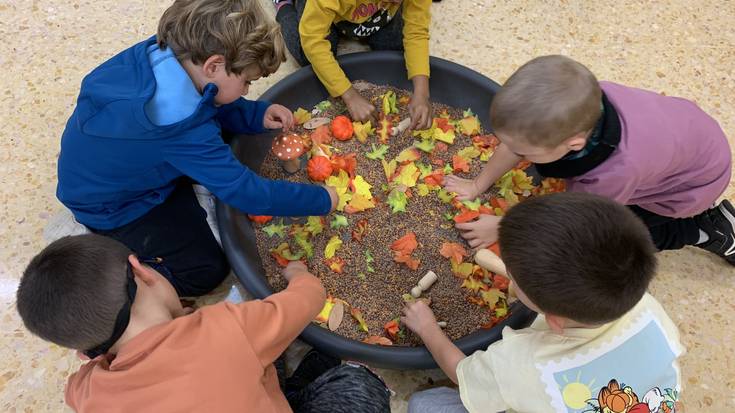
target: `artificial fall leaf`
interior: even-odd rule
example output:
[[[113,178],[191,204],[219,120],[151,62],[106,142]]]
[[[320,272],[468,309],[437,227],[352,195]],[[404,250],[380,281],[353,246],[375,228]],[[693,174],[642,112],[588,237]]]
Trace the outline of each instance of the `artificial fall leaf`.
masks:
[[[404,94],[399,97],[398,102],[399,104],[404,106],[409,104],[410,102],[410,96]]]
[[[368,229],[368,219],[363,219],[358,221],[354,228],[352,232],[352,239],[356,241],[361,242],[365,235]]]
[[[448,164],[447,164],[445,165],[444,166],[443,171],[445,174],[446,175],[452,174],[454,170],[453,167]]]
[[[376,272],[372,265],[373,261],[374,263],[374,258],[369,250],[365,250],[365,252],[366,270],[371,273],[372,273]]]
[[[334,272],[339,274],[343,273],[343,268],[345,264],[345,262],[341,257],[335,256],[331,258],[326,260],[325,259],[325,264]]]
[[[508,290],[510,284],[510,280],[504,276],[499,274],[495,274],[493,277],[493,281],[492,286],[495,288],[502,290]]]
[[[349,226],[348,219],[344,216],[339,214],[335,214],[333,219],[330,223],[330,228],[336,229]]]
[[[402,212],[406,212],[406,208],[408,201],[405,193],[394,188],[390,193],[386,201],[387,204],[391,207],[392,213]]]
[[[504,306],[497,306],[494,311],[494,313],[495,317],[501,319],[508,315],[508,307],[503,305]]]
[[[312,116],[310,112],[300,107],[293,113],[294,118],[294,122],[295,121],[297,125],[301,125],[306,122],[310,120]]]
[[[398,322],[398,320],[394,319],[385,324],[384,327],[385,332],[394,340],[398,340],[398,334],[400,330],[400,326]]]
[[[444,257],[452,260],[453,262],[460,263],[462,262],[464,257],[468,256],[467,252],[463,246],[457,243],[451,242],[443,242],[440,249],[440,254]]]
[[[330,108],[332,107],[332,103],[328,100],[324,100],[314,105],[314,110],[321,112],[325,111]]]
[[[408,188],[416,186],[417,181],[421,173],[413,162],[411,162],[402,166],[398,172],[397,177],[392,181],[398,185],[403,185]]]
[[[372,187],[361,175],[357,175],[353,181],[353,185],[355,194],[360,195],[369,200],[373,198],[373,197],[370,191]]]
[[[450,123],[448,118],[444,117],[437,117],[439,118],[434,118],[433,121],[437,129],[442,130],[440,131],[447,132],[453,130],[454,128]]]
[[[527,175],[525,171],[518,169],[512,169],[502,176],[494,185],[499,189],[498,193],[512,204],[517,202],[517,197],[513,194],[521,194],[525,191],[530,191],[534,189],[531,177]]]
[[[475,147],[473,146],[469,146],[464,148],[457,152],[457,156],[459,156],[467,160],[471,160],[476,158],[480,156],[481,152]]]
[[[277,235],[281,238],[285,236],[285,230],[288,226],[283,224],[283,220],[280,220],[278,224],[272,223],[263,227],[263,231],[270,237]]]
[[[463,112],[463,117],[466,117],[464,118],[475,116],[475,115],[471,108],[469,108],[464,111]]]
[[[398,263],[402,263],[406,265],[409,269],[413,270],[417,270],[420,264],[420,260],[417,259],[409,255],[395,254],[394,257],[394,261]]]
[[[374,202],[363,195],[359,194],[354,194],[350,202],[345,206],[345,212],[352,214],[363,211],[367,209],[374,208],[375,206]]]
[[[305,229],[313,236],[320,234],[324,228],[324,218],[320,216],[309,216],[305,225]]]
[[[476,198],[474,201],[464,200],[466,201],[461,201],[464,206],[468,209],[472,211],[480,211],[480,207],[482,206],[482,202],[480,198]]]
[[[342,240],[336,235],[331,237],[325,247],[324,253],[325,259],[329,259],[333,257],[338,249],[342,246]]]
[[[327,323],[330,314],[336,303],[336,301],[333,297],[329,296],[325,299],[325,303],[320,313],[316,316],[315,321],[322,323]]]
[[[425,183],[430,186],[441,186],[443,183],[444,175],[444,171],[440,170],[436,170],[423,178]]]
[[[366,142],[368,137],[374,134],[375,130],[371,125],[371,121],[368,121],[364,123],[358,122],[353,122],[353,128],[355,137],[362,143]]]
[[[438,166],[443,167],[445,164],[444,160],[438,157],[433,156],[431,157],[430,158],[430,162],[434,165]]]
[[[456,194],[452,192],[449,192],[442,188],[437,191],[437,195],[440,200],[444,203],[448,204],[452,202],[455,198]]]
[[[312,257],[314,253],[313,249],[313,245],[306,236],[300,236],[298,237],[294,237],[294,239],[297,244],[302,250],[308,259]]]
[[[347,172],[349,176],[354,177],[357,163],[355,153],[350,153],[345,155],[336,155],[332,156],[331,161],[334,171],[343,171]]]
[[[393,113],[398,113],[398,109],[396,103],[396,95],[393,91],[389,91],[382,95],[382,106],[383,114],[386,115]]]
[[[316,144],[329,144],[332,140],[332,136],[328,125],[321,125],[314,130],[310,135],[310,139]]]
[[[341,170],[336,176],[331,176],[325,181],[326,185],[334,187],[336,189],[348,189],[350,179],[346,171]]]
[[[472,277],[467,277],[463,282],[461,286],[463,288],[465,288],[474,292],[477,292],[486,285],[483,282]]]
[[[415,233],[412,230],[402,237],[393,242],[390,247],[392,251],[407,253],[405,254],[410,254],[417,248],[418,244]]]
[[[452,273],[456,276],[460,278],[465,278],[469,277],[472,273],[474,268],[473,264],[468,262],[456,262],[453,260],[451,260],[452,269]]]
[[[418,184],[416,187],[418,195],[423,197],[428,195],[430,193],[430,189],[428,185],[426,184]]]
[[[546,178],[541,181],[541,183],[536,189],[535,195],[542,195],[559,192],[564,192],[566,189],[566,183],[564,179],[554,178]]]
[[[452,157],[452,161],[453,167],[452,169],[454,173],[460,172],[464,172],[466,173],[470,171],[470,167],[467,160],[457,155],[453,155]]]
[[[472,137],[473,145],[479,148],[478,149],[482,148],[487,149],[494,149],[498,146],[500,142],[494,134],[487,135],[480,135]]]
[[[485,304],[490,308],[494,308],[498,301],[498,300],[506,298],[506,296],[503,292],[496,288],[489,288],[491,289],[484,290],[480,292],[480,295]]]
[[[383,144],[387,144],[391,136],[392,122],[385,118],[379,121],[377,132],[379,138],[379,142]]]
[[[473,220],[479,217],[480,213],[477,211],[466,210],[455,216],[454,219],[455,223],[465,223]]]
[[[433,168],[431,166],[421,162],[416,162],[414,163],[421,173],[419,179],[422,179],[429,175],[433,172]]]
[[[363,340],[364,343],[369,344],[375,345],[392,346],[393,342],[389,339],[385,337],[382,336],[372,335]]]
[[[459,121],[459,128],[461,133],[468,136],[474,135],[480,133],[480,124],[476,116],[470,116],[466,117]]]
[[[448,144],[452,144],[454,143],[455,135],[454,131],[450,129],[451,130],[444,131],[440,128],[436,128],[433,135],[434,139]]]
[[[434,150],[435,146],[435,142],[429,139],[422,139],[422,140],[414,142],[414,147],[428,153],[430,153]]]
[[[249,213],[248,217],[251,221],[256,223],[259,224],[265,224],[271,221],[273,217],[272,216],[262,215],[250,215]]]
[[[384,160],[381,161],[385,175],[386,175],[386,180],[390,182],[392,178],[395,173],[397,167],[397,163],[395,159],[394,159],[389,162],[388,162]]]
[[[501,198],[492,197],[491,199],[490,197],[490,203],[493,208],[498,208],[504,212],[507,212],[510,207],[508,203],[505,199]]]
[[[413,162],[420,159],[421,155],[417,149],[412,147],[408,147],[400,152],[396,159],[397,163]]]
[[[377,148],[374,144],[371,144],[372,148],[372,151],[366,153],[366,158],[374,160],[383,160],[388,151],[390,147],[384,144],[380,144]]]
[[[362,313],[358,308],[352,307],[350,311],[351,316],[358,322],[358,328],[362,331],[366,332],[367,333],[369,332],[367,323],[365,322],[364,317]]]
[[[270,250],[271,254],[278,264],[285,267],[291,261],[295,261],[301,259],[304,253],[295,254],[291,251],[288,243],[285,242],[278,245],[277,247]]]

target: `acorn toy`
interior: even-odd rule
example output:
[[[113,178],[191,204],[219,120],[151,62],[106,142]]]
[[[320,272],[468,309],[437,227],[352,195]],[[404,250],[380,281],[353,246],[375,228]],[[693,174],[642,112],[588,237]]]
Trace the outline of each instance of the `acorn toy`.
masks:
[[[429,289],[438,279],[438,277],[433,271],[429,270],[419,281],[418,284],[411,289],[411,296],[415,298],[419,298],[423,292]]]
[[[305,153],[305,148],[302,137],[297,134],[286,134],[278,136],[274,139],[271,150],[278,159],[282,161],[282,165],[285,171],[292,174],[296,172],[300,169],[300,157]]]

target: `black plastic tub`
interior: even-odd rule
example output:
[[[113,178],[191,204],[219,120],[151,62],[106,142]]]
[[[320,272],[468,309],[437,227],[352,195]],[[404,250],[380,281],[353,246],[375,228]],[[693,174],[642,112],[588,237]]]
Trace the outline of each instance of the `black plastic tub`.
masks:
[[[377,367],[400,369],[423,369],[437,366],[425,347],[387,347],[366,344],[340,336],[326,329],[310,324],[300,336],[303,340],[321,351],[343,359],[359,361]],[[218,201],[217,206],[217,216],[223,247],[235,273],[246,289],[257,298],[265,298],[273,292],[265,277],[255,242],[255,235],[246,214]],[[479,117],[484,127],[489,130],[488,112],[490,101],[500,86],[494,81],[470,69],[446,60],[431,57],[431,97],[434,101],[461,108],[471,108]],[[362,79],[378,84],[384,84],[411,90],[411,83],[407,80],[403,55],[398,52],[368,52],[343,55],[338,58],[340,65],[350,79]],[[284,105],[293,110],[299,107],[309,108],[329,96],[310,67],[305,67],[288,76],[263,94],[260,99]],[[511,307],[511,316],[492,329],[478,331],[455,341],[456,345],[466,354],[485,348],[491,343],[501,338],[501,329],[507,325],[519,329],[530,324],[536,314],[517,301]],[[256,172],[269,150],[274,133],[235,137],[230,145],[238,159]]]

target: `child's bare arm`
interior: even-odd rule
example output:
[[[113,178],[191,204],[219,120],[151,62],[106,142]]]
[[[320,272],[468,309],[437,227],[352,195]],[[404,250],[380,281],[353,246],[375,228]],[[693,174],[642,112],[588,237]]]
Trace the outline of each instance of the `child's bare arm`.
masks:
[[[446,336],[439,326],[432,311],[424,301],[416,301],[408,304],[404,309],[405,316],[401,317],[401,321],[411,330],[421,337],[428,350],[444,373],[455,383],[458,383],[456,370],[460,361],[466,357],[464,353]]]
[[[460,200],[473,200],[486,191],[499,179],[507,172],[519,163],[523,158],[512,152],[505,144],[501,143],[490,158],[480,174],[472,180],[465,179],[454,176],[450,176],[446,178],[445,187],[448,191],[457,193]]]

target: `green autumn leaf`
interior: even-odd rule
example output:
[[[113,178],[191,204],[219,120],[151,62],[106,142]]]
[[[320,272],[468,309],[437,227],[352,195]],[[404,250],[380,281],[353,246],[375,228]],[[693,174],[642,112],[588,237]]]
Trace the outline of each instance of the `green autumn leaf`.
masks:
[[[319,216],[309,216],[305,225],[306,230],[313,236],[320,234],[324,230],[323,218]]]
[[[437,195],[442,202],[448,204],[452,201],[455,195],[454,193],[449,192],[442,188],[437,191]]]
[[[469,200],[462,201],[462,204],[466,206],[469,210],[474,211],[479,211],[479,209],[482,204],[481,198],[477,198],[473,201],[467,201]]]
[[[336,229],[349,226],[348,220],[345,216],[337,214],[336,215],[335,213],[334,218],[330,223],[330,228]]]
[[[270,237],[277,235],[281,238],[285,236],[285,230],[288,226],[283,224],[283,220],[281,219],[278,224],[273,222],[266,226],[262,227],[263,231]]]
[[[324,253],[325,259],[330,259],[334,256],[336,252],[342,245],[342,240],[336,235],[331,237],[325,247]]]
[[[405,212],[408,200],[404,192],[397,190],[393,190],[389,195],[387,200],[387,204],[391,206],[392,210],[392,213]]]
[[[392,91],[387,91],[382,97],[382,105],[383,113],[386,115],[393,113],[398,113],[396,94]]]
[[[425,152],[430,153],[434,150],[435,146],[435,142],[429,139],[422,139],[422,140],[414,142],[414,146],[419,149]]]
[[[475,115],[470,107],[464,111],[463,112],[463,116],[464,118],[469,117],[475,116]]]
[[[389,149],[389,146],[384,144],[377,146],[373,142],[372,147],[372,151],[366,153],[366,158],[373,160],[383,160]]]

